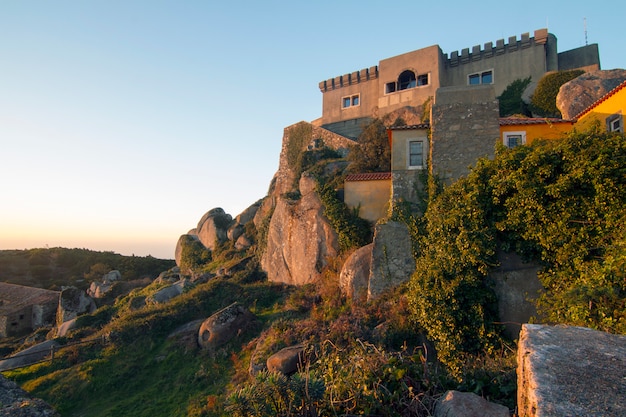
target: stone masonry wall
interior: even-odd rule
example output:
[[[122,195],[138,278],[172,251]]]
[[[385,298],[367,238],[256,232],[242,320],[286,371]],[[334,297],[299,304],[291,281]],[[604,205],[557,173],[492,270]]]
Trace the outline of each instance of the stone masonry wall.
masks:
[[[471,86],[469,87],[454,87],[442,88],[437,91],[431,113],[431,130],[430,165],[432,173],[448,184],[468,174],[470,166],[475,166],[477,160],[482,157],[494,158],[495,150],[495,144],[499,137],[499,109],[493,88],[489,86]]]

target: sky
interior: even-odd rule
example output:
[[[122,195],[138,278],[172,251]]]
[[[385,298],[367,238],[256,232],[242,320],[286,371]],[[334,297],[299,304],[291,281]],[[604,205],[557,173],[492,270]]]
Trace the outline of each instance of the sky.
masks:
[[[321,116],[322,95],[318,82],[378,64],[380,60],[436,44],[446,53],[514,36],[544,28],[557,36],[559,52],[597,42],[602,69],[626,68],[625,40],[620,31],[626,12],[624,0],[597,0],[591,8],[589,1],[528,1],[506,8],[501,1],[466,2],[364,1],[121,0],[0,0],[0,250],[52,247],[84,248],[133,255],[172,259],[178,237],[193,228],[204,213],[219,206],[234,217],[265,195],[278,164],[284,128],[300,121],[313,121]]]

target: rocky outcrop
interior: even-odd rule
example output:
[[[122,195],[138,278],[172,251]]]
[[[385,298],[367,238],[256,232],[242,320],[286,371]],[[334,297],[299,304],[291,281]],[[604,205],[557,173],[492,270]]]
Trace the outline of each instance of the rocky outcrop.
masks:
[[[376,225],[375,229],[372,253],[371,269],[368,290],[368,301],[376,298],[385,291],[408,281],[415,270],[415,261],[412,255],[411,241],[408,228],[404,223],[392,221],[382,224]]]
[[[72,330],[76,328],[76,324],[77,318],[76,318],[63,322],[61,325],[60,324],[56,330],[56,337],[66,337],[70,330]]]
[[[626,336],[614,335],[591,329],[580,327],[525,324],[522,328],[518,346],[518,417],[603,416],[626,416]]]
[[[57,324],[60,325],[64,322],[75,318],[83,314],[90,313],[96,310],[97,307],[93,299],[84,291],[74,287],[62,289],[59,300],[59,307],[57,311]]]
[[[89,288],[86,294],[93,298],[102,298],[111,291],[113,284],[121,279],[121,274],[118,270],[114,270],[102,276],[102,282],[97,282],[95,281],[91,283]]]
[[[221,346],[242,333],[251,323],[255,317],[248,309],[237,303],[234,303],[229,306],[217,312],[205,320],[200,327],[197,340],[200,347],[206,350],[213,350]]]
[[[321,276],[321,272],[328,259],[338,255],[338,240],[337,235],[325,217],[323,204],[315,191],[316,184],[314,179],[307,175],[303,175],[299,183],[301,198],[295,201],[284,198],[279,199],[269,225],[266,250],[261,261],[262,268],[267,272],[269,281],[298,285],[302,285],[317,281]]]
[[[205,214],[200,220],[195,230],[200,241],[207,249],[214,250],[216,246],[228,240],[228,230],[232,222],[232,216],[224,212],[223,208],[214,208]]]
[[[304,364],[304,357],[303,357],[305,348],[304,345],[297,345],[284,348],[269,357],[266,362],[267,369],[271,372],[279,372],[288,376],[298,371]]]
[[[435,409],[434,417],[510,417],[509,408],[501,405],[489,402],[483,398],[473,393],[454,391],[448,391],[439,399]]]
[[[187,279],[182,279],[169,286],[164,287],[151,296],[146,299],[146,303],[151,304],[161,304],[167,302],[176,297],[182,294],[184,290],[192,285]]]
[[[15,383],[0,375],[0,417],[58,417],[59,415],[51,406],[40,399],[34,398]]]
[[[615,69],[611,70],[601,70],[585,73],[561,86],[556,99],[556,105],[564,119],[572,119],[617,86],[626,79],[626,70],[622,69]]]
[[[368,289],[372,257],[373,244],[369,244],[360,248],[350,255],[344,264],[340,273],[339,280],[339,285],[342,292],[354,301],[361,301],[366,299]]]

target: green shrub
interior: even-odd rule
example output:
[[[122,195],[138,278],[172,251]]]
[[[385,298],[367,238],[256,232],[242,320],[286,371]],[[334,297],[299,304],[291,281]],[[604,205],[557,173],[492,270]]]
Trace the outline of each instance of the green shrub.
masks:
[[[351,163],[350,168],[351,172],[388,172],[391,168],[391,152],[387,133],[387,129],[382,120],[378,119],[374,119],[364,128],[357,141],[359,145],[355,145],[349,152],[348,158]]]
[[[212,257],[211,251],[204,246],[198,239],[192,236],[186,235],[180,243],[181,245],[181,252],[180,267],[182,271],[188,272],[197,270],[211,261]]]
[[[355,213],[348,209],[344,202],[339,199],[335,190],[329,183],[324,183],[318,182],[318,193],[324,206],[324,214],[328,219],[333,228],[338,235],[340,251],[345,251],[351,248],[357,248],[365,245],[371,241],[371,227],[368,221],[361,218]]]
[[[548,73],[540,79],[534,92],[531,98],[532,111],[539,115],[547,117],[562,117],[556,105],[556,100],[560,87],[567,82],[583,74],[584,70],[571,70],[569,71],[561,71]]]
[[[499,103],[499,113],[501,117],[504,117],[514,115],[530,115],[526,105],[522,99],[522,94],[531,81],[531,77],[523,79],[517,79],[507,86],[500,96],[498,97]]]

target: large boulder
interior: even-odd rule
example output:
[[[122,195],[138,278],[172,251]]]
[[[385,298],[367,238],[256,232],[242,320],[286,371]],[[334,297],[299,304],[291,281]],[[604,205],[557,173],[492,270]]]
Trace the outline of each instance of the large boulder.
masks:
[[[195,241],[199,242],[199,238],[197,235],[196,229],[191,229],[188,233],[180,236],[178,240],[175,248],[175,252],[174,256],[177,267],[180,267],[183,253],[183,248],[191,242]]]
[[[304,345],[296,345],[294,346],[286,347],[275,353],[268,358],[266,362],[267,369],[272,372],[278,372],[288,376],[296,372],[304,365],[305,361],[303,356],[305,348]]]
[[[438,401],[435,410],[434,417],[509,417],[510,413],[507,407],[497,404],[489,402],[483,398],[473,393],[454,391],[447,391]]]
[[[245,227],[249,222],[253,221],[255,216],[258,211],[262,201],[257,201],[252,205],[244,210],[243,212],[236,216],[233,222],[229,228],[227,232],[227,236],[230,241],[236,242],[240,237],[244,236]]]
[[[299,186],[301,197],[296,201],[283,198],[279,198],[270,222],[267,238],[267,247],[261,262],[263,270],[267,272],[269,282],[280,282],[295,285],[302,285],[314,282],[320,279],[322,270],[329,258],[335,257],[338,253],[338,236],[324,215],[324,207],[319,197],[315,191],[316,184],[314,178],[305,174],[300,179]]]
[[[197,235],[201,243],[208,249],[213,250],[221,243],[225,242],[228,238],[227,234],[232,222],[232,216],[224,212],[223,208],[214,208],[204,215],[199,222],[196,228]]]
[[[519,337],[517,367],[518,385],[517,403],[519,417],[596,416],[626,416],[626,336],[611,334],[583,327],[524,324]]]
[[[89,288],[86,294],[93,298],[102,298],[106,296],[111,290],[113,284],[121,279],[121,273],[117,270],[113,270],[108,273],[103,275],[101,282],[94,281],[91,283]]]
[[[57,311],[57,324],[60,325],[64,322],[75,318],[83,314],[90,313],[96,310],[97,307],[94,300],[83,290],[73,287],[62,289],[59,299],[59,307]]]
[[[182,294],[184,290],[192,285],[187,279],[182,279],[178,281],[159,290],[151,296],[146,299],[146,302],[150,304],[161,304],[167,302],[176,297]]]
[[[28,393],[20,388],[15,382],[11,381],[0,375],[0,417],[58,417],[59,415],[51,406],[40,399],[34,398]]]
[[[342,293],[355,301],[366,299],[367,295],[372,257],[373,244],[369,244],[358,249],[348,257],[342,268],[339,278],[339,285]]]
[[[250,311],[236,302],[215,313],[204,321],[199,328],[197,341],[201,348],[208,350],[213,350],[221,346],[242,333],[251,323],[255,317]]]
[[[572,119],[617,86],[626,79],[626,70],[622,69],[615,69],[611,70],[601,70],[585,73],[561,86],[556,98],[556,105],[564,119]]]
[[[371,269],[369,280],[368,295],[368,300],[375,299],[387,290],[398,286],[408,281],[415,270],[415,260],[412,255],[412,244],[408,228],[404,223],[392,221],[382,224],[377,224],[375,228],[372,252]]]

